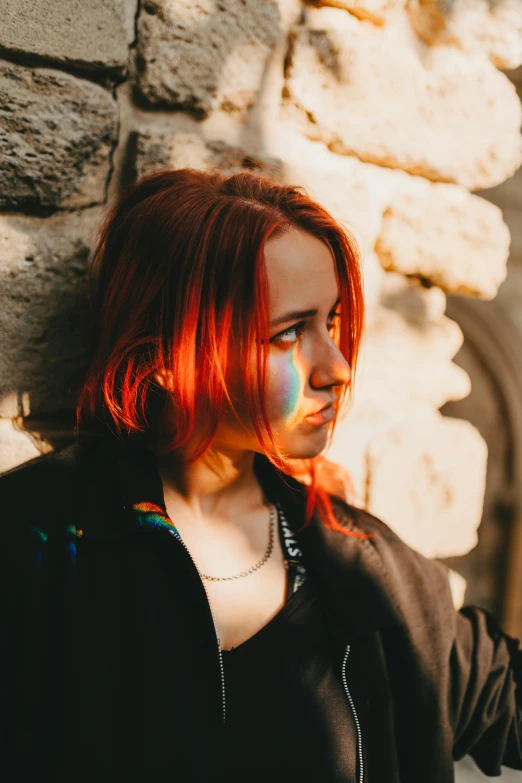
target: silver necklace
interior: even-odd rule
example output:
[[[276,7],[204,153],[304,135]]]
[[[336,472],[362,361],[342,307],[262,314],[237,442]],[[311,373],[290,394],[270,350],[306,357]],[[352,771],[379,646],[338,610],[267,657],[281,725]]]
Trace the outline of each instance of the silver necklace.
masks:
[[[216,577],[200,573],[202,578],[209,581],[225,581],[242,578],[247,576],[254,572],[263,566],[269,558],[272,552],[273,546],[276,514],[276,510],[274,505],[265,500],[265,505],[269,506],[270,516],[270,533],[268,546],[263,556],[259,562],[250,568],[235,575],[227,577]]]

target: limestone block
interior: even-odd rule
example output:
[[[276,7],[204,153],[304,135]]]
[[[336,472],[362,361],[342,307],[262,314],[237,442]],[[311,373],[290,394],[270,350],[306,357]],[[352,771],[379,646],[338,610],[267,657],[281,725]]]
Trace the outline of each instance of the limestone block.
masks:
[[[328,210],[355,238],[360,250],[364,254],[373,250],[381,229],[382,217],[393,192],[393,184],[385,181],[377,167],[363,164],[355,158],[347,159],[329,153],[333,159],[329,161],[330,167],[315,166],[312,161],[304,165],[296,165],[283,158],[281,164],[286,182],[295,182],[301,184],[314,199],[325,206]]]
[[[378,309],[382,294],[382,288],[386,273],[384,273],[376,254],[372,251],[368,251],[361,256],[363,279],[366,320],[366,328],[371,328],[378,317]]]
[[[368,466],[367,452],[371,441],[389,430],[391,426],[399,426],[405,421],[409,422],[415,417],[431,414],[432,408],[428,403],[410,402],[406,412],[403,405],[396,409],[392,407],[379,411],[365,406],[363,398],[357,394],[357,399],[348,402],[339,415],[334,434],[323,453],[326,458],[341,466],[343,470],[347,471],[350,478],[351,485],[345,482],[347,493],[346,500],[358,507],[365,508],[367,504]],[[355,388],[359,386],[359,370],[356,371]]]
[[[444,315],[437,322],[412,323],[400,312],[381,307],[377,310],[371,328],[367,331],[360,355],[355,385],[354,400],[369,416],[387,416],[400,410],[406,413],[412,404],[423,403],[438,408],[448,401],[461,399],[469,394],[470,384],[468,373],[450,361],[462,345],[463,337],[459,326]]]
[[[502,213],[487,201],[471,194],[461,186],[431,182],[422,177],[362,162],[356,158],[332,153],[321,143],[301,136],[285,127],[277,129],[270,141],[270,149],[283,163],[286,172],[293,168],[300,172],[303,185],[309,182],[328,208],[340,218],[354,234],[363,253],[374,248],[381,252],[385,267],[391,268],[383,252],[381,237],[389,232],[391,215],[402,210],[404,204],[419,205],[418,221],[409,215],[395,234],[398,268],[406,274],[417,276],[451,293],[457,290],[483,296],[493,296],[506,273],[506,259],[509,243],[509,232],[502,219]],[[442,257],[429,264],[421,259],[433,256],[431,246],[434,242],[448,257],[448,262]],[[410,257],[413,245],[418,263],[402,268],[402,258]],[[481,263],[470,263],[469,253],[476,254]],[[424,230],[424,220],[429,223],[430,229]],[[516,235],[517,222],[513,219],[512,224]]]
[[[366,166],[355,159],[343,159],[330,153],[329,168],[322,166],[315,168],[276,157],[251,153],[247,149],[232,145],[221,139],[208,139],[197,133],[180,130],[167,132],[148,129],[133,131],[131,145],[134,149],[136,175],[140,177],[157,168],[169,167],[176,168],[192,167],[202,170],[217,170],[229,175],[249,168],[280,183],[302,185],[311,197],[323,204],[354,236],[360,248],[368,251],[372,249],[379,234],[383,212],[388,205],[390,188],[385,188],[381,196],[378,167]],[[339,161],[342,170],[332,168]]]
[[[229,175],[250,168],[261,174],[265,173],[273,178],[279,178],[279,162],[248,155],[245,149],[231,145],[220,139],[206,139],[197,133],[184,131],[158,132],[149,129],[133,131],[131,143],[135,153],[135,169],[137,177],[141,177],[145,174],[159,168],[168,167],[176,169],[188,167],[206,171],[217,170]]]
[[[407,7],[412,24],[421,38],[429,44],[440,44],[451,45],[471,54],[483,54],[489,57],[498,68],[513,69],[522,64],[522,5],[519,0],[442,0],[409,0]]]
[[[383,215],[397,186],[380,167],[364,165],[355,158],[344,158],[329,152],[314,161],[313,150],[300,147],[299,140],[293,137],[273,150],[273,154],[264,154],[230,144],[222,139],[205,138],[195,131],[139,129],[133,132],[131,145],[134,149],[136,175],[140,177],[149,171],[166,166],[175,168],[192,167],[204,170],[216,169],[227,174],[250,168],[277,181],[302,185],[312,197],[324,205],[354,235],[362,252],[372,250],[379,234]],[[292,146],[299,150],[295,157],[288,154]]]
[[[176,168],[191,167],[203,170],[217,170],[230,174],[246,169],[253,169],[277,182],[303,186],[310,196],[324,206],[354,237],[360,251],[364,280],[367,322],[370,323],[380,298],[381,283],[386,274],[372,249],[379,232],[382,212],[387,201],[372,191],[380,192],[378,184],[371,179],[377,167],[366,166],[355,159],[341,161],[343,165],[343,171],[298,166],[280,159],[248,155],[245,149],[232,146],[221,140],[204,139],[200,134],[181,131],[168,133],[149,130],[133,132],[132,145],[135,151],[135,167],[138,178],[157,168],[170,167]]]
[[[467,586],[466,579],[457,572],[451,569],[448,569],[448,577],[452,594],[455,609],[459,610],[464,605],[466,589]]]
[[[510,246],[510,232],[503,218],[502,211],[489,201],[472,194],[459,185],[433,183],[423,178],[361,162],[357,158],[337,155],[318,143],[290,135],[272,149],[280,155],[286,181],[290,180],[293,175],[353,233],[364,256],[374,246],[384,268],[421,278],[447,292],[493,298],[506,275],[506,263]],[[306,168],[298,162],[307,160]],[[392,261],[391,246],[396,261]]]
[[[367,504],[369,510],[391,526],[405,542],[426,556],[443,558],[466,553],[477,544],[477,529],[481,519],[486,476],[487,446],[477,430],[467,421],[448,418],[435,413],[392,428],[370,443],[367,454],[368,468]]]
[[[2,338],[0,357],[0,410],[3,416],[34,415],[74,409],[79,382],[78,372],[82,370],[89,352],[91,334],[89,330],[91,312],[87,297],[86,275],[89,250],[100,215],[99,208],[69,214],[60,213],[48,218],[38,218],[9,214],[0,215],[0,293],[2,304],[0,311],[0,331]]]
[[[230,0],[226,4],[208,1],[195,3],[191,0],[143,0],[138,25],[138,52],[136,84],[143,97],[152,105],[182,108],[204,115],[216,109],[234,113],[244,113],[254,102],[259,90],[267,59],[277,43],[284,23],[284,5],[290,5],[287,0]]]
[[[381,287],[381,295],[380,302],[386,308],[399,311],[409,323],[422,328],[426,322],[437,322],[443,319],[446,308],[447,297],[442,290],[436,286],[426,287],[420,284],[416,278],[408,278],[399,273],[391,272],[385,272]]]
[[[394,9],[404,7],[406,0],[318,0],[314,4],[320,6],[329,6],[343,9],[348,11],[355,16],[361,19],[367,19],[376,24],[381,25],[385,23],[387,13]]]
[[[105,196],[106,181],[110,170],[110,159],[112,146],[117,136],[117,105],[109,92],[96,84],[53,69],[27,68],[4,62],[0,68],[0,156],[2,163],[0,170],[0,208],[19,209],[26,210],[81,207],[102,202]]]
[[[57,63],[66,67],[71,66],[87,70],[119,73],[124,70],[127,60],[127,39],[124,4],[128,0],[91,0],[87,3],[77,0],[54,0],[50,3],[46,0],[0,0],[0,50],[18,54],[29,55],[36,59]]]
[[[522,163],[521,108],[514,85],[486,59],[470,56],[452,47],[430,47],[420,42],[409,24],[406,12],[397,12],[384,27],[378,27],[335,8],[310,9],[308,24],[294,27],[281,109],[281,120],[313,139],[324,142],[332,151],[436,181],[459,183],[470,189],[485,188],[501,182],[513,174]]]
[[[18,392],[17,390],[3,394],[0,398],[0,418],[12,418],[18,416],[22,417],[30,415],[30,402],[28,392]]]
[[[433,409],[440,406],[448,399],[461,399],[470,393],[470,379],[466,372],[451,362],[463,339],[460,328],[443,314],[445,297],[439,289],[424,289],[415,282],[405,280],[400,274],[386,273],[383,289],[383,300],[396,309],[378,307],[365,337],[355,375],[352,398],[340,412],[333,437],[324,454],[329,459],[343,466],[349,472],[353,485],[348,500],[358,506],[366,507],[368,502],[369,468],[368,454],[371,443],[387,437],[390,429],[408,428],[417,420],[422,428],[427,418],[433,417]]]
[[[381,230],[376,245],[376,251],[384,268],[427,279],[448,293],[492,299],[506,276],[510,242],[510,233],[499,208],[485,199],[476,196],[457,186],[432,184],[426,183],[425,189],[418,185],[409,193],[397,194],[384,214]]]
[[[139,8],[139,0],[117,0],[121,3],[123,3],[123,17],[126,34],[127,45],[130,45],[134,43],[136,39],[136,25]]]
[[[373,249],[381,228],[382,216],[398,186],[396,179],[405,176],[406,181],[413,179],[398,172],[389,172],[379,167],[364,164],[355,158],[346,158],[327,152],[314,160],[314,149],[298,147],[299,139],[292,137],[287,143],[273,149],[273,155],[259,154],[243,147],[234,146],[222,139],[205,138],[195,131],[139,129],[132,133],[131,145],[134,150],[134,166],[138,178],[157,168],[168,167],[178,168],[192,167],[204,170],[214,169],[230,174],[249,168],[280,182],[298,184],[304,187],[311,197],[323,204],[355,237],[360,249],[366,251]],[[288,154],[292,148],[299,148],[295,157]]]
[[[423,178],[365,163],[355,158],[332,153],[322,145],[291,133],[283,134],[266,146],[271,155],[260,155],[243,147],[234,146],[221,139],[206,138],[194,131],[150,128],[133,132],[134,164],[138,177],[158,167],[217,169],[229,174],[249,167],[280,182],[299,184],[331,213],[356,239],[367,274],[368,311],[370,318],[378,300],[382,277],[374,265],[374,247],[384,269],[423,279],[447,292],[492,298],[505,277],[510,235],[500,209],[487,200],[471,194],[460,186],[430,182]]]
[[[0,474],[9,470],[52,450],[50,446],[44,442],[40,441],[29,433],[24,430],[17,420],[5,419],[0,419]]]

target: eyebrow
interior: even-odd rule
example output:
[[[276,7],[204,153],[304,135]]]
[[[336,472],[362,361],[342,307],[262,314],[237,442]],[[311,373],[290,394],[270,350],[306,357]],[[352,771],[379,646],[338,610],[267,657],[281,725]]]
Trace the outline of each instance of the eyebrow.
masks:
[[[297,320],[305,318],[314,316],[318,313],[318,309],[311,309],[307,310],[297,311],[293,311],[286,313],[286,314],[275,319],[270,322],[270,327],[272,327],[285,323],[289,321]],[[339,296],[334,304],[331,309],[334,309],[341,301],[341,297]]]

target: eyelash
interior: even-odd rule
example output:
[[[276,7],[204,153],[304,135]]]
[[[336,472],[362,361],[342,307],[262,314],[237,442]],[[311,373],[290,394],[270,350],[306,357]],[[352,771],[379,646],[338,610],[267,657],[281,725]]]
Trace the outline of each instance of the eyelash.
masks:
[[[276,343],[281,342],[287,345],[294,343],[299,341],[307,322],[301,321],[270,339],[269,343]],[[288,341],[280,339],[292,331],[298,332],[298,337],[293,341]],[[335,312],[331,314],[331,318],[340,317],[341,313]],[[329,329],[333,328],[333,323],[332,325]]]

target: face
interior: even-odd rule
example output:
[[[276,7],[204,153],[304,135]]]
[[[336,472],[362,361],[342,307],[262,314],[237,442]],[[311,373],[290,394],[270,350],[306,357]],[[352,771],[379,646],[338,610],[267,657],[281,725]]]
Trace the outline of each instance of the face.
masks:
[[[266,242],[265,251],[269,288],[269,319],[271,324],[268,365],[267,412],[277,445],[292,459],[304,459],[316,456],[326,447],[329,425],[313,423],[305,418],[328,403],[336,400],[341,386],[349,384],[351,376],[350,368],[333,339],[333,331],[340,309],[334,259],[328,247],[315,237],[299,229],[291,228],[284,234]],[[242,428],[230,410],[223,410],[213,449],[261,451],[244,399],[236,358],[232,352],[226,375],[227,387],[234,401],[240,420],[247,429]],[[288,313],[309,310],[317,311],[306,317],[293,316]]]

